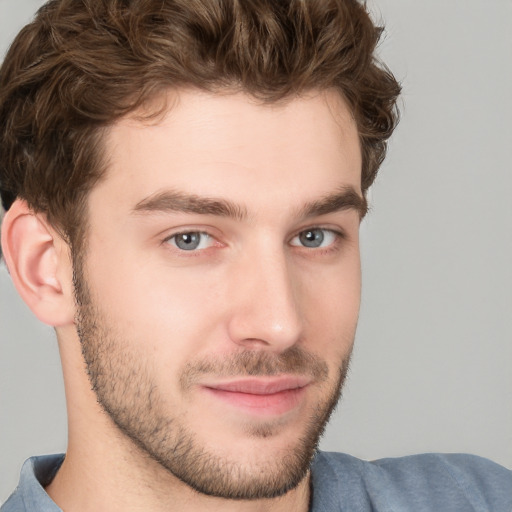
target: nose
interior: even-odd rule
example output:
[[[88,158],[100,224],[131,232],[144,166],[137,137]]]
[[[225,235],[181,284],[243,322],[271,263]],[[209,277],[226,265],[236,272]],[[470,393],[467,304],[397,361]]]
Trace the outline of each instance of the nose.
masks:
[[[244,256],[238,260],[231,273],[231,287],[232,307],[228,324],[229,336],[232,341],[246,348],[263,348],[277,352],[281,352],[297,343],[301,339],[303,328],[303,319],[300,309],[300,284],[294,275],[292,265],[288,262],[285,251],[283,249],[272,251],[260,251]]]

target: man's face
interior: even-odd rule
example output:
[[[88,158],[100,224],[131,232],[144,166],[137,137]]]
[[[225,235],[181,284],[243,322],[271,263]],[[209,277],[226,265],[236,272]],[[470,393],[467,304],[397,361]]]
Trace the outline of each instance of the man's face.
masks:
[[[306,474],[319,437],[339,395],[353,343],[360,299],[360,268],[358,234],[362,202],[360,186],[361,160],[356,126],[342,100],[334,92],[312,94],[277,105],[263,106],[244,94],[214,95],[190,91],[170,94],[171,108],[166,117],[153,125],[126,118],[112,128],[106,142],[108,166],[106,177],[94,188],[89,199],[88,236],[84,258],[75,261],[78,329],[90,378],[99,401],[122,432],[163,467],[200,492],[230,498],[276,497],[297,485]]]

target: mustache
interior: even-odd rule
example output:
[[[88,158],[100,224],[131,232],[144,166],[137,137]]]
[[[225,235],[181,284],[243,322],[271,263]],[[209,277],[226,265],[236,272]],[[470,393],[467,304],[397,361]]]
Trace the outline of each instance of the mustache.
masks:
[[[188,389],[206,375],[213,375],[217,377],[264,376],[274,376],[285,374],[307,376],[319,382],[327,380],[328,374],[328,367],[325,361],[316,355],[306,351],[298,346],[294,346],[281,353],[277,354],[265,351],[246,350],[225,356],[221,359],[209,357],[201,360],[191,362],[186,365],[180,379],[181,389]]]

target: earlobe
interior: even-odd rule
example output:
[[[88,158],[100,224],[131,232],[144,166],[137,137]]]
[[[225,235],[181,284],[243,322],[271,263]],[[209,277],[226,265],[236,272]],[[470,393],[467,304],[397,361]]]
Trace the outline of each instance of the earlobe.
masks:
[[[5,215],[2,225],[2,251],[14,284],[21,296],[36,316],[45,323],[56,327],[71,324],[74,320],[74,299],[72,289],[72,270],[66,242],[49,226],[43,214],[34,213],[23,200],[17,199]]]

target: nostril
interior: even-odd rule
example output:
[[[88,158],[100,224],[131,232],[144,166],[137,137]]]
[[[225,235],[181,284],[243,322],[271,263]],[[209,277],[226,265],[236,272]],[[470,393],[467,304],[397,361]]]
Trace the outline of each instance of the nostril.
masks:
[[[243,283],[233,280],[230,299],[231,305],[229,323],[229,335],[232,340],[247,347],[274,346],[278,350],[283,350],[297,343],[302,334],[302,321],[296,287],[297,283],[292,274],[287,256],[280,241],[278,245],[267,237],[263,240],[259,239],[248,256],[237,261],[237,276],[244,276]],[[263,248],[258,255],[257,249]]]

